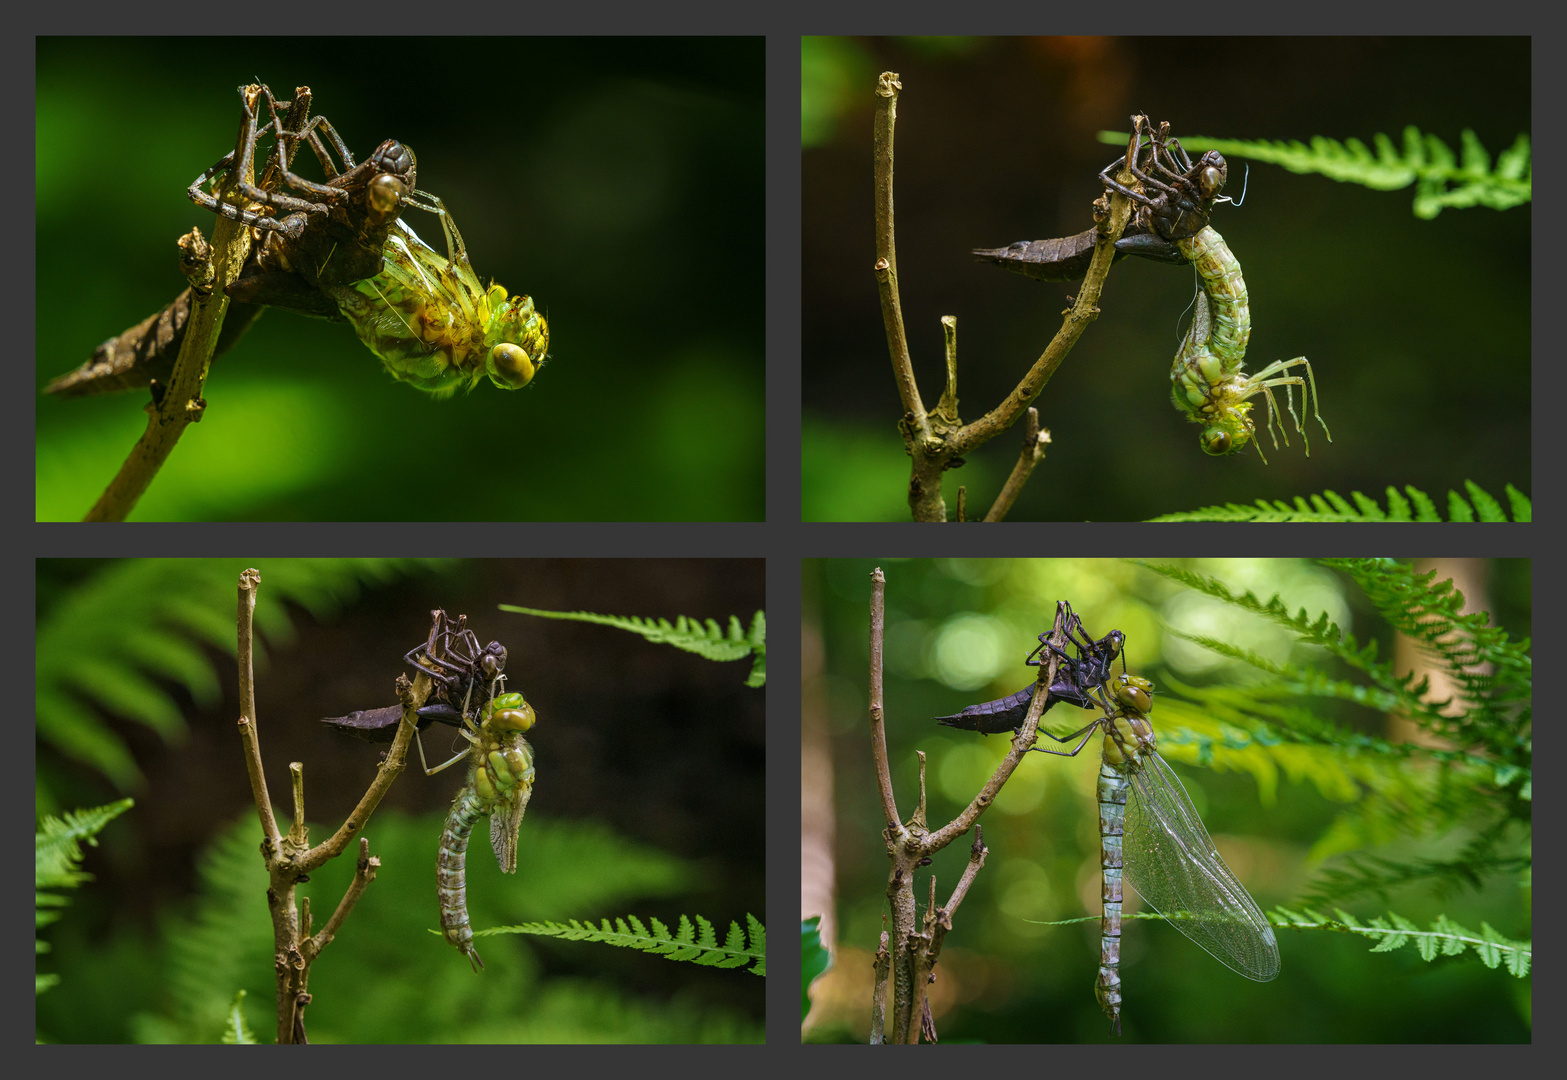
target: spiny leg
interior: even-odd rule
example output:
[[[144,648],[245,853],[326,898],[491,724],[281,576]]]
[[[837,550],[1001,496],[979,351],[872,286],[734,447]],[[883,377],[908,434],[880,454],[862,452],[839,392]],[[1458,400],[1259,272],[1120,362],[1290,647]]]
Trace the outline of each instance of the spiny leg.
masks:
[[[1269,417],[1270,432],[1274,420],[1278,413],[1276,401],[1268,388],[1276,386],[1285,386],[1288,410],[1303,438],[1307,455],[1309,456],[1309,439],[1300,420],[1293,407],[1292,386],[1301,385],[1304,399],[1309,394],[1313,407],[1313,414],[1323,428],[1328,440],[1332,442],[1331,433],[1320,416],[1320,397],[1315,386],[1314,375],[1309,361],[1302,356],[1288,361],[1277,361],[1247,377],[1248,392],[1246,396],[1259,392],[1266,394],[1270,412]],[[1279,375],[1294,366],[1303,366],[1306,371],[1306,378],[1296,375]],[[1281,418],[1279,424],[1280,430],[1285,431]],[[1284,441],[1288,445],[1287,432]]]

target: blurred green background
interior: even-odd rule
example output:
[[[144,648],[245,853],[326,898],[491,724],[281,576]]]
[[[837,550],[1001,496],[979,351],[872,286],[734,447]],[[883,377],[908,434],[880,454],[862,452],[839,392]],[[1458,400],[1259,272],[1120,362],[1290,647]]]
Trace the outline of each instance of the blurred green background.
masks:
[[[1529,38],[805,38],[802,46],[803,230],[803,516],[808,520],[907,520],[908,459],[895,426],[900,414],[873,275],[872,120],[875,79],[885,69],[900,73],[894,188],[902,312],[925,404],[934,408],[945,374],[940,316],[957,316],[960,413],[969,422],[1000,402],[1055,335],[1075,284],[1042,284],[976,261],[969,249],[1073,234],[1091,226],[1098,172],[1117,152],[1095,138],[1100,130],[1128,132],[1131,113],[1169,121],[1176,136],[1281,140],[1402,138],[1408,124],[1458,149],[1463,128],[1472,129],[1493,158],[1531,130]],[[1311,457],[1291,429],[1292,447],[1211,460],[1198,449],[1198,429],[1170,404],[1168,373],[1195,290],[1193,271],[1129,258],[1113,268],[1093,323],[1035,403],[1054,440],[1009,520],[1134,520],[1226,502],[1358,490],[1383,501],[1386,486],[1412,484],[1438,499],[1468,479],[1500,498],[1507,483],[1530,492],[1531,208],[1446,210],[1429,222],[1413,217],[1413,187],[1387,193],[1253,162],[1244,207],[1221,207],[1212,220],[1244,267],[1253,323],[1247,370],[1304,354],[1312,362],[1332,443],[1310,421]],[[974,454],[944,481],[950,514],[964,484],[972,516],[990,505],[1017,456],[1018,426]],[[1232,161],[1228,193],[1239,197],[1246,167]]]
[[[873,567],[886,571],[885,714],[893,786],[903,821],[914,813],[921,751],[925,754],[931,828],[947,823],[971,800],[1009,749],[1008,740],[938,726],[932,719],[1017,691],[1036,672],[1021,662],[1053,618],[1056,600],[1068,600],[1096,639],[1115,627],[1127,634],[1127,665],[1168,695],[1173,677],[1196,687],[1257,683],[1259,672],[1172,636],[1172,629],[1241,645],[1276,663],[1308,664],[1362,684],[1366,680],[1267,621],[1179,586],[1129,562],[1108,560],[807,560],[804,570],[803,692],[807,874],[802,918],[828,911],[835,943],[835,968],[815,985],[809,1041],[864,1041],[869,1031],[871,961],[887,909],[882,812],[872,768],[867,716],[868,612]],[[1099,957],[1100,857],[1094,789],[1099,740],[1076,758],[1027,756],[980,823],[990,854],[948,933],[931,993],[941,1042],[1529,1042],[1531,982],[1483,965],[1472,952],[1427,963],[1410,947],[1379,955],[1365,938],[1320,931],[1277,930],[1283,969],[1276,980],[1260,985],[1235,974],[1161,921],[1126,921],[1122,945],[1123,1037],[1115,1040],[1092,992]],[[1332,791],[1326,759],[1356,769],[1354,753],[1304,745],[1272,762],[1246,751],[1215,755],[1220,767],[1195,767],[1195,748],[1174,739],[1177,694],[1151,715],[1164,757],[1172,763],[1224,857],[1263,909],[1299,905],[1324,866],[1337,866],[1378,805],[1371,788]],[[1231,589],[1328,616],[1388,661],[1396,656],[1395,636],[1346,576],[1302,559],[1152,560],[1216,577]],[[1484,921],[1515,940],[1531,935],[1527,875],[1490,875],[1478,886],[1438,898],[1424,882],[1339,905],[1361,919],[1395,911],[1425,927],[1440,913],[1477,932]],[[1470,604],[1521,641],[1531,633],[1530,564],[1525,560],[1452,560],[1418,565],[1458,581]],[[1369,854],[1407,860],[1457,858],[1475,822],[1444,830],[1405,805],[1406,817]],[[1295,699],[1312,712],[1370,736],[1405,740],[1387,716],[1331,699]],[[970,854],[972,832],[938,853],[930,869],[940,903],[948,898]],[[1060,737],[1090,720],[1090,714],[1060,705],[1043,718]],[[1409,760],[1379,759],[1391,777],[1429,777],[1429,763],[1417,751]],[[923,872],[914,890],[923,916],[929,889]],[[1058,927],[1039,924],[1085,916],[1091,920]],[[1128,888],[1126,912],[1139,905]]]
[[[390,378],[347,326],[271,311],[213,368],[204,393],[209,405],[131,516],[136,520],[760,520],[763,516],[764,271],[736,272],[735,254],[763,247],[763,39],[345,38],[310,37],[37,39],[37,386],[80,365],[100,343],[158,310],[182,289],[174,241],[195,224],[210,236],[214,217],[186,199],[186,186],[232,146],[240,117],[237,86],[258,79],[285,97],[303,83],[358,158],[391,136],[415,148],[421,187],[443,198],[463,232],[476,273],[532,296],[551,323],[550,362],[530,389],[507,394],[484,382],[472,394],[439,403]],[[102,491],[145,426],[143,393],[88,400],[37,399],[37,519],[78,520]],[[415,211],[408,223],[440,249],[438,223]]]
[[[539,776],[520,834],[517,874],[500,874],[482,824],[469,847],[469,908],[475,929],[543,920],[655,917],[673,928],[682,913],[714,919],[721,935],[749,912],[765,921],[763,690],[744,687],[749,662],[717,663],[616,629],[498,612],[497,603],[621,614],[749,619],[764,603],[762,562],[739,560],[233,560],[43,560],[38,563],[39,707],[36,795],[41,815],[133,796],[137,803],[87,848],[84,869],[95,876],[41,935],[53,948],[37,964],[62,980],[37,1000],[37,1033],[49,1042],[216,1041],[233,991],[248,989],[245,1014],[261,1041],[274,1039],[272,949],[256,814],[236,733],[235,582],[244,566],[260,568],[256,681],[262,755],[276,812],[288,828],[290,761],[302,762],[311,842],[323,842],[365,791],[384,748],[325,729],[320,718],[392,704],[405,652],[428,633],[431,608],[466,614],[478,637],[506,645],[511,689],[523,690],[540,717],[531,735]],[[457,768],[426,778],[415,754],[364,831],[382,869],[312,972],[308,1031],[314,1042],[622,1042],[761,1041],[765,979],[602,945],[511,935],[477,938],[486,969],[478,975],[439,934],[434,865],[444,817],[463,778]],[[319,929],[336,906],[353,870],[351,852],[304,884]],[[451,733],[426,733],[426,753],[445,759]]]

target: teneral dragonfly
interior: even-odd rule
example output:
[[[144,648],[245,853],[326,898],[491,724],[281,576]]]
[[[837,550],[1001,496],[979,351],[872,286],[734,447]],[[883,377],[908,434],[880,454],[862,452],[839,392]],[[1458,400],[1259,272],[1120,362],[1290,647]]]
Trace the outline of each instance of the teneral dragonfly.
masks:
[[[349,322],[393,375],[441,397],[475,385],[482,373],[503,389],[524,386],[545,357],[548,327],[526,296],[511,297],[498,284],[484,290],[470,268],[461,240],[439,200],[416,189],[416,159],[410,147],[390,139],[359,164],[324,116],[309,117],[310,90],[299,87],[292,102],[278,102],[264,85],[241,89],[247,115],[238,166],[232,151],[197,178],[188,191],[192,201],[253,227],[256,246],[238,278],[227,290],[232,302],[213,356],[230,349],[267,305],[313,317]],[[163,310],[102,344],[84,366],[53,381],[45,391],[70,397],[166,384],[188,322],[194,292],[189,288]],[[240,183],[245,205],[222,204],[202,186],[224,172],[249,173],[260,140],[270,134],[274,143],[259,181]],[[441,214],[447,233],[449,259],[437,255],[400,222],[400,212],[410,204]],[[321,185],[294,174],[290,163],[300,145],[310,145],[329,180]],[[325,132],[343,166],[337,168],[321,138]],[[259,121],[263,101],[273,119]],[[362,295],[354,286],[371,280]]]
[[[382,271],[370,278],[324,289],[390,375],[438,398],[474,387],[484,376],[501,389],[518,389],[528,384],[545,361],[549,335],[547,322],[528,295],[511,296],[498,282],[483,286],[470,265],[462,238],[450,213],[437,198],[418,192],[425,201],[411,204],[439,215],[448,252],[445,258],[423,242],[401,219],[386,244]]]
[[[520,692],[505,692],[506,649],[495,641],[482,648],[463,615],[454,620],[436,609],[428,639],[408,652],[405,660],[436,683],[430,701],[419,709],[419,729],[437,721],[452,725],[469,745],[447,762],[430,767],[420,738],[417,745],[425,775],[432,775],[467,759],[468,774],[446,818],[437,858],[438,902],[443,936],[468,958],[475,973],[484,966],[476,948],[466,903],[466,855],[473,828],[481,817],[489,817],[491,846],[503,873],[515,873],[520,825],[531,796],[535,775],[533,752],[524,735],[536,724],[536,712]],[[390,741],[403,714],[400,706],[356,712],[324,721],[340,731],[375,741]]]
[[[1097,788],[1100,816],[1103,915],[1100,964],[1094,992],[1117,1034],[1120,1030],[1121,992],[1119,969],[1123,875],[1148,905],[1165,917],[1176,929],[1235,972],[1262,983],[1276,977],[1281,967],[1276,938],[1265,916],[1218,853],[1180,781],[1160,755],[1148,716],[1152,706],[1152,684],[1142,677],[1117,673],[1099,691],[1104,715],[1080,731],[1056,741],[1064,744],[1081,734],[1083,740],[1069,751],[1034,747],[1044,753],[1075,757],[1098,729],[1103,729],[1102,759]]]

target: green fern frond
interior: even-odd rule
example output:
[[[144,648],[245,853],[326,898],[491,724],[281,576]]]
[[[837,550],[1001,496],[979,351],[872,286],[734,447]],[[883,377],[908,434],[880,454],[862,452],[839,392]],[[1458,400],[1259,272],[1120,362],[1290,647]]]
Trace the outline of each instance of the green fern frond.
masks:
[[[500,610],[549,618],[600,624],[639,634],[655,643],[666,644],[721,662],[753,656],[753,665],[746,681],[747,686],[757,687],[765,684],[766,632],[765,613],[759,610],[754,616],[749,631],[743,631],[737,616],[729,616],[727,635],[714,619],[700,620],[680,615],[672,626],[664,617],[659,619],[598,614],[586,612],[556,612],[501,603]]]
[[[531,923],[479,931],[477,936],[505,933],[522,933],[579,941],[589,941],[636,949],[674,960],[721,968],[736,968],[751,964],[750,973],[765,976],[765,927],[749,913],[746,917],[750,940],[748,946],[746,934],[733,920],[723,943],[718,944],[713,924],[701,916],[695,916],[695,926],[684,914],[680,917],[678,931],[674,934],[659,920],[650,918],[651,932],[636,916],[616,917],[613,925],[605,918],[600,927],[570,919],[566,925],[553,922]]]
[[[36,938],[36,931],[58,920],[58,911],[45,910],[62,908],[70,902],[68,898],[45,890],[74,889],[91,880],[93,875],[79,870],[83,855],[81,843],[97,845],[96,836],[107,824],[133,806],[135,801],[127,798],[114,803],[78,811],[68,811],[59,817],[45,817],[35,837],[35,955],[49,952],[48,943]],[[41,974],[35,977],[35,993],[40,993],[59,982],[58,976]]]
[[[1479,728],[1492,727],[1508,731],[1520,739],[1529,722],[1532,687],[1532,660],[1529,642],[1512,642],[1504,630],[1490,625],[1487,613],[1463,614],[1464,598],[1448,580],[1435,581],[1435,571],[1417,575],[1409,565],[1390,560],[1323,560],[1353,578],[1389,624],[1417,643],[1424,651],[1441,661],[1460,690],[1459,697],[1466,711],[1463,723],[1441,713],[1432,717],[1432,727],[1454,738],[1472,740]],[[1517,748],[1517,739],[1505,737],[1488,739],[1507,752]]]
[[[1357,934],[1377,941],[1371,952],[1389,952],[1413,941],[1424,960],[1431,961],[1440,956],[1457,956],[1470,947],[1488,967],[1493,969],[1504,963],[1511,974],[1520,978],[1528,976],[1532,963],[1532,943],[1508,939],[1485,922],[1478,934],[1440,915],[1429,930],[1421,930],[1416,924],[1392,912],[1362,923],[1344,911],[1337,910],[1338,919],[1329,918],[1309,908],[1299,912],[1279,906],[1267,913],[1270,924],[1279,929],[1320,930]],[[1099,915],[1051,921],[1026,920],[1035,925],[1056,926],[1101,922]],[[1147,919],[1172,922],[1183,916],[1146,911],[1123,915],[1122,919]]]
[[[178,704],[163,683],[181,685],[199,705],[211,705],[221,697],[216,670],[204,643],[232,656],[235,637],[235,585],[243,564],[234,560],[136,559],[110,565],[43,613],[38,622],[36,657],[37,738],[59,753],[104,773],[120,791],[138,788],[143,780],[126,744],[100,717],[100,710],[143,724],[171,743],[184,738],[185,726]],[[303,559],[260,563],[267,587],[260,593],[254,620],[267,641],[275,646],[290,639],[292,631],[286,604],[300,604],[325,619],[369,585],[441,562],[433,560]],[[40,814],[56,807],[48,782],[40,779],[35,792]],[[265,657],[258,637],[258,663]]]
[[[1414,944],[1424,960],[1431,961],[1440,956],[1457,956],[1470,947],[1488,967],[1493,969],[1504,963],[1511,974],[1519,978],[1528,976],[1532,963],[1532,942],[1510,940],[1484,922],[1478,934],[1440,915],[1429,930],[1422,930],[1414,923],[1392,912],[1363,923],[1340,909],[1336,909],[1337,919],[1328,918],[1309,908],[1299,912],[1277,906],[1270,914],[1270,920],[1276,927],[1297,930],[1316,929],[1355,934],[1377,940],[1371,952],[1390,952],[1410,943]]]
[[[1486,875],[1517,874],[1530,868],[1531,856],[1527,854],[1504,854],[1494,851],[1494,840],[1484,839],[1468,846],[1453,860],[1418,859],[1402,861],[1355,853],[1347,854],[1343,865],[1321,869],[1304,899],[1307,903],[1332,903],[1349,897],[1368,894],[1386,898],[1392,890],[1415,884],[1430,884],[1439,899],[1462,888],[1480,890]]]
[[[1418,181],[1414,210],[1416,216],[1431,220],[1445,207],[1487,206],[1500,211],[1532,201],[1532,153],[1529,135],[1523,132],[1498,158],[1493,171],[1489,154],[1471,129],[1461,131],[1462,161],[1441,138],[1408,125],[1404,130],[1402,155],[1387,134],[1375,134],[1376,154],[1358,139],[1336,140],[1320,136],[1312,139],[1309,147],[1298,141],[1228,140],[1194,136],[1180,140],[1187,149],[1195,151],[1217,150],[1229,157],[1250,159],[1275,164],[1299,174],[1320,174],[1340,182],[1357,183],[1376,190],[1398,190]],[[1125,133],[1099,132],[1099,141],[1124,147],[1129,140]]]
[[[232,1045],[257,1045],[257,1039],[247,1023],[242,1008],[247,991],[239,989],[230,1004],[221,1043]]]
[[[1308,496],[1296,496],[1293,502],[1260,499],[1253,505],[1231,503],[1158,516],[1149,520],[1159,522],[1230,521],[1259,522],[1441,522],[1443,518],[1428,495],[1413,486],[1406,486],[1408,500],[1393,486],[1386,488],[1388,507],[1386,512],[1372,499],[1359,492],[1351,492],[1352,503],[1331,490]],[[1508,514],[1496,500],[1472,481],[1464,481],[1471,501],[1451,489],[1448,493],[1448,520],[1455,522],[1504,522],[1509,520]],[[1527,522],[1532,520],[1532,501],[1508,483],[1506,490],[1512,521]]]
[[[1518,790],[1529,785],[1532,666],[1528,642],[1512,642],[1504,630],[1489,626],[1486,614],[1461,614],[1463,599],[1447,581],[1434,582],[1434,574],[1417,575],[1408,565],[1391,560],[1321,560],[1353,578],[1391,626],[1404,633],[1441,661],[1460,692],[1465,711],[1459,720],[1451,714],[1452,700],[1428,700],[1429,683],[1395,671],[1391,663],[1377,661],[1375,641],[1361,648],[1355,638],[1321,615],[1314,623],[1303,609],[1292,616],[1277,596],[1264,603],[1248,591],[1239,597],[1216,579],[1180,567],[1140,562],[1146,569],[1224,603],[1233,605],[1284,627],[1302,641],[1318,646],[1368,676],[1374,686],[1361,687],[1289,665],[1275,665],[1237,647],[1205,637],[1170,632],[1289,681],[1277,689],[1285,693],[1334,697],[1385,712],[1396,712],[1464,746],[1482,745],[1484,753],[1427,751],[1435,759],[1497,771],[1493,781]],[[1386,745],[1354,733],[1312,729],[1311,719],[1295,730],[1297,737],[1350,743],[1363,750],[1387,753]],[[1223,688],[1203,692],[1222,698]]]

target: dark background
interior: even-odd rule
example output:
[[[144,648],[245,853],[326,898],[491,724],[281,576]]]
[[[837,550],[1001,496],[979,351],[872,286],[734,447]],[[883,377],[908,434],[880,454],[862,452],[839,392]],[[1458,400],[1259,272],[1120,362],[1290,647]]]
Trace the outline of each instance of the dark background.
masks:
[[[186,186],[234,145],[241,84],[262,80],[285,98],[302,83],[359,159],[392,136],[416,150],[420,186],[443,199],[463,233],[476,274],[532,296],[551,324],[550,361],[530,388],[508,394],[485,381],[470,394],[439,403],[388,377],[347,326],[270,311],[210,372],[204,421],[188,431],[132,518],[149,520],[755,520],[763,517],[763,279],[760,261],[732,258],[763,244],[763,39],[312,38],[39,39],[37,47],[37,387],[84,362],[99,343],[157,311],[185,286],[176,269],[174,240],[196,224],[209,236],[215,218],[186,199]],[[80,519],[144,429],[143,393],[92,400],[38,399],[38,518]],[[437,221],[411,210],[408,224],[444,254]]]
[[[682,912],[721,920],[719,935],[749,911],[764,921],[764,690],[744,686],[749,660],[721,664],[614,628],[499,612],[497,604],[651,617],[750,618],[766,604],[761,560],[458,560],[369,588],[322,620],[290,603],[291,640],[271,641],[255,672],[261,749],[276,814],[289,826],[289,762],[303,762],[312,843],[324,841],[364,793],[384,748],[325,729],[320,718],[393,704],[404,653],[427,635],[433,607],[465,614],[482,643],[497,638],[508,648],[509,689],[523,691],[540,718],[528,737],[539,768],[514,878],[496,874],[485,825],[478,826],[469,851],[470,909],[478,912],[505,899],[526,916],[475,918],[475,928],[545,919],[653,916],[673,926]],[[45,932],[56,947],[42,968],[62,973],[63,984],[40,999],[40,1024],[58,1041],[127,1041],[126,1018],[83,1006],[80,994],[92,994],[98,962],[187,919],[202,852],[236,820],[255,815],[234,721],[239,714],[233,646],[210,652],[223,700],[205,708],[172,684],[189,732],[165,742],[145,726],[109,718],[147,780],[140,790],[118,793],[100,777],[40,743],[37,769],[64,808],[94,807],[131,793],[137,804],[88,849],[85,867],[97,880],[73,894],[63,922]],[[415,748],[367,829],[372,854],[385,854],[385,817],[434,814],[415,851],[389,859],[362,904],[411,904],[419,927],[366,958],[359,953],[378,916],[369,910],[346,923],[337,960],[328,948],[312,983],[346,974],[396,980],[451,977],[465,996],[505,982],[473,980],[463,957],[424,928],[438,926],[434,866],[442,816],[463,782],[461,766],[426,778]],[[762,1022],[764,979],[738,971],[721,971],[607,946],[508,936],[477,940],[488,969],[504,980],[537,965],[539,979],[596,981],[656,1009],[676,998]],[[694,884],[681,895],[632,898],[613,911],[544,911],[528,906],[563,868],[528,863],[528,846],[555,823],[576,827],[595,824],[624,841],[685,861]],[[42,559],[37,566],[40,618],[73,599],[113,562]],[[100,1007],[131,1014],[158,1006],[159,970],[136,968],[136,987]],[[315,1021],[342,1041],[367,1037],[346,1018],[348,1003],[323,989]],[[431,765],[450,757],[451,731],[437,727],[423,736]],[[268,994],[247,1003],[263,1040],[271,1040]],[[341,893],[323,880],[315,895],[318,928]],[[226,561],[234,582],[245,565],[259,567],[264,595],[274,561]],[[395,1036],[398,1042],[441,1037],[422,1025]],[[269,974],[244,971],[245,985],[268,985]],[[443,1008],[433,1002],[416,1015],[421,1025]],[[565,1023],[556,1038],[576,1042]]]
[[[999,402],[1054,336],[1074,285],[1042,284],[975,261],[968,249],[1072,234],[1090,226],[1098,172],[1117,150],[1096,140],[1099,130],[1127,132],[1133,112],[1170,122],[1176,136],[1282,140],[1390,136],[1401,150],[1406,124],[1439,137],[1456,153],[1468,127],[1494,158],[1531,128],[1529,38],[1143,38],[805,39],[807,116],[803,166],[803,288],[804,514],[807,519],[907,520],[908,461],[895,426],[900,414],[873,277],[871,104],[878,72],[902,75],[895,138],[895,222],[903,317],[927,409],[936,405],[944,376],[940,315],[957,316],[960,406],[968,422]],[[1291,447],[1210,460],[1197,448],[1198,429],[1170,404],[1168,372],[1195,288],[1192,271],[1128,259],[1113,268],[1094,322],[1035,403],[1054,440],[1010,520],[1134,520],[1231,501],[1359,490],[1383,502],[1387,485],[1413,484],[1439,500],[1469,479],[1500,498],[1507,483],[1530,492],[1530,208],[1446,210],[1429,222],[1412,215],[1414,186],[1390,193],[1252,162],[1245,206],[1219,208],[1212,221],[1243,266],[1254,320],[1246,370],[1302,355],[1311,359],[1332,444],[1311,419],[1309,459],[1291,426]],[[949,514],[964,483],[971,508],[988,508],[1017,455],[1018,426],[978,451],[945,480]],[[1227,192],[1239,197],[1245,166],[1235,160]]]

